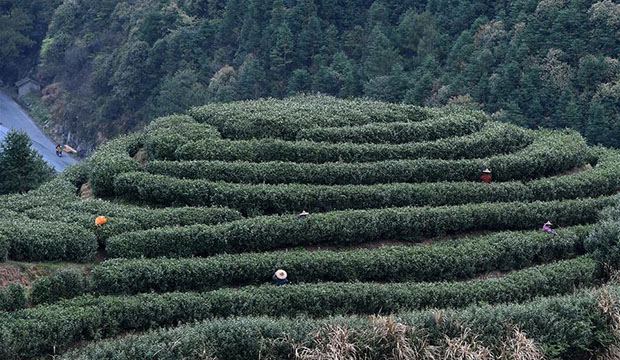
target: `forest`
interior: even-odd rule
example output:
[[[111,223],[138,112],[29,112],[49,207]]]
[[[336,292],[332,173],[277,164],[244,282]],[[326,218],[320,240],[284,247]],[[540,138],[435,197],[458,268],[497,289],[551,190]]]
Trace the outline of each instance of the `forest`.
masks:
[[[515,1],[463,0],[394,1],[276,0],[122,0],[1,0],[0,5],[0,54],[5,61],[0,65],[0,78],[9,83],[28,73],[44,83],[43,99],[50,109],[58,132],[75,134],[85,144],[95,144],[122,133],[140,128],[154,117],[185,111],[189,107],[207,103],[273,97],[279,98],[301,93],[320,93],[344,98],[365,97],[384,101],[429,106],[455,103],[485,110],[498,120],[528,127],[572,128],[581,132],[592,143],[620,147],[620,5],[610,0],[519,0]]]

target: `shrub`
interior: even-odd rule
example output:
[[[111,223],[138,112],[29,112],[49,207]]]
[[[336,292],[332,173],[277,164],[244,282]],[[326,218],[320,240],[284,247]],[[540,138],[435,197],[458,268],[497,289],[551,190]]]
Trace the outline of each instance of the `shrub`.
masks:
[[[78,269],[63,269],[52,275],[41,278],[35,281],[32,286],[31,295],[31,301],[33,305],[55,302],[61,299],[72,298],[85,293],[90,290],[90,286],[88,278]]]
[[[500,182],[489,184],[478,182],[451,182],[406,184],[348,185],[276,184],[241,184],[182,179],[166,176],[143,173],[126,173],[116,178],[115,186],[117,195],[126,199],[153,204],[215,205],[236,208],[247,214],[263,214],[284,213],[304,210],[316,212],[344,209],[359,209],[406,206],[427,206],[456,205],[470,203],[517,201],[554,200],[615,194],[620,188],[620,156],[614,153],[603,156],[594,169],[573,174],[539,179],[524,183],[520,182]]]
[[[561,226],[589,223],[595,221],[600,210],[612,202],[612,198],[603,198],[544,202],[475,204],[445,207],[400,208],[336,211],[311,215],[304,220],[290,215],[257,217],[213,226],[196,225],[192,226],[164,228],[122,234],[108,239],[108,256],[115,257],[202,256],[225,253],[269,250],[286,247],[324,244],[347,245],[386,240],[418,241],[423,238],[468,231],[532,229],[537,228],[548,219]]]
[[[5,234],[0,234],[0,262],[3,262],[7,260],[10,243],[8,238]]]
[[[94,258],[97,247],[97,242],[93,233],[78,225],[73,225],[60,222],[51,222],[21,219],[9,219],[0,221],[0,232],[10,240],[9,257],[14,260],[41,261],[68,260],[73,261],[88,261]]]
[[[14,311],[25,308],[27,299],[26,300],[25,288],[21,285],[15,284],[11,284],[4,288],[0,288],[0,311]]]
[[[590,227],[578,227],[573,229],[560,229],[560,235],[552,238],[541,232],[508,232],[445,243],[441,242],[422,247],[418,246],[395,246],[370,250],[364,249],[341,251],[310,251],[300,250],[215,256],[207,258],[157,259],[119,259],[109,260],[93,268],[92,273],[95,291],[108,294],[133,294],[141,292],[196,291],[212,290],[220,287],[259,284],[267,282],[276,270],[282,268],[288,272],[289,278],[293,283],[327,281],[347,282],[356,281],[396,282],[403,281],[435,281],[465,279],[490,271],[505,271],[524,268],[536,264],[570,257],[583,253],[583,242],[589,231]]]
[[[554,133],[546,134],[524,149],[512,154],[495,156],[487,159],[451,160],[424,159],[410,160],[397,160],[368,163],[329,163],[319,164],[280,162],[251,163],[247,162],[197,161],[180,162],[172,161],[152,161],[147,164],[146,169],[150,173],[187,178],[246,183],[300,183],[334,185],[339,184],[370,184],[404,182],[469,181],[478,181],[481,167],[490,166],[494,172],[494,178],[498,181],[536,178],[556,174],[583,164],[589,159],[588,148],[582,137],[572,131],[564,134]]]
[[[613,341],[612,328],[607,324],[607,320],[597,306],[598,291],[592,291],[566,296],[537,299],[529,303],[491,306],[485,305],[456,310],[426,311],[398,314],[394,320],[414,328],[424,335],[428,335],[429,345],[435,345],[446,338],[455,336],[455,329],[468,329],[480,341],[497,346],[510,329],[506,324],[514,324],[545,351],[548,358],[569,359],[587,358],[594,353],[599,353]],[[281,318],[251,317],[216,319],[171,329],[158,330],[139,335],[132,335],[112,340],[101,341],[66,354],[63,358],[75,360],[95,359],[122,360],[144,358],[170,359],[195,358],[206,354],[222,360],[258,359],[269,349],[274,358],[289,358],[293,352],[289,342],[309,343],[321,327],[338,326],[348,329],[363,329],[374,330],[372,318],[352,316],[322,319],[297,318],[293,319]],[[618,288],[613,288],[614,297],[618,297]],[[157,356],[152,354],[157,348]]]
[[[299,285],[279,287],[269,286],[238,289],[225,289],[204,293],[171,293],[160,295],[141,295],[130,297],[85,297],[64,301],[52,306],[43,306],[0,317],[0,322],[3,330],[0,334],[0,354],[3,358],[40,356],[51,352],[54,347],[58,350],[62,350],[78,341],[95,337],[109,337],[125,331],[145,329],[222,316],[269,315],[296,315],[327,316],[335,314],[361,314],[388,313],[441,306],[460,307],[480,302],[497,303],[506,301],[515,302],[527,301],[536,296],[573,292],[575,286],[589,285],[596,281],[596,263],[587,257],[571,260],[511,273],[501,278],[454,283],[412,283],[383,285],[359,283],[341,283],[314,285]]]
[[[470,135],[427,142],[400,144],[385,144],[321,143],[306,141],[287,141],[275,139],[236,140],[201,140],[187,143],[178,147],[174,156],[179,160],[210,160],[264,162],[269,161],[284,161],[313,163],[340,162],[364,162],[421,158],[453,159],[486,157],[497,154],[510,153],[529,145],[534,139],[533,133],[512,125],[497,123],[487,123],[482,131]]]
[[[303,129],[298,133],[297,139],[321,142],[344,143],[376,143],[399,144],[413,142],[434,140],[473,133],[479,131],[489,119],[482,117],[476,117],[452,114],[444,118],[434,119],[421,122],[408,122],[374,123],[358,126],[334,127],[323,127]]]
[[[186,115],[173,115],[154,120],[146,129],[145,144],[145,148],[150,158],[159,159],[173,159],[175,151],[178,146],[189,141],[194,141],[204,139],[215,139],[220,137],[219,133],[211,126],[197,123],[194,119]]]
[[[272,99],[226,103],[215,103],[191,109],[188,113],[198,121],[215,126],[225,138],[243,139],[273,137],[293,140],[300,129],[321,126],[335,126],[360,125],[375,122],[421,121],[435,117],[446,111],[425,108],[407,105],[395,104],[366,100],[345,100],[324,96],[299,96],[282,100]],[[482,112],[475,112],[480,116],[484,116]]]
[[[136,171],[140,169],[139,163],[132,159],[130,155],[136,152],[143,142],[143,134],[133,134],[127,136],[116,138],[100,148],[90,159],[90,172],[89,177],[93,191],[98,196],[109,196],[113,195],[113,183],[114,179],[117,175],[125,172]]]

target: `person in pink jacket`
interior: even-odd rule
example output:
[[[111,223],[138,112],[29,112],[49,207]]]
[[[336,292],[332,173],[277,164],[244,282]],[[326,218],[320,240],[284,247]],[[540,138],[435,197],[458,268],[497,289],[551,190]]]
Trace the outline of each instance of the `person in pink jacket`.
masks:
[[[543,231],[549,234],[556,235],[557,235],[557,233],[553,228],[553,224],[549,221],[548,221],[543,225],[542,230]]]

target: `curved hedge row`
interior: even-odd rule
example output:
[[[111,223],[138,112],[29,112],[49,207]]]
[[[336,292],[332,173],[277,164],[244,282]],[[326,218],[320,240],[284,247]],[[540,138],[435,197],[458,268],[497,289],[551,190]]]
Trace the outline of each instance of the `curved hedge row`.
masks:
[[[544,202],[475,204],[445,207],[401,208],[337,211],[310,215],[306,220],[289,215],[256,217],[213,226],[198,225],[183,227],[163,228],[127,233],[109,238],[107,248],[109,256],[126,258],[170,256],[207,256],[220,253],[231,253],[268,250],[287,247],[322,244],[347,245],[389,240],[418,241],[422,238],[467,231],[534,229],[539,227],[548,219],[561,226],[573,225],[594,222],[600,210],[614,201],[609,197],[590,199]]]
[[[114,178],[119,174],[126,172],[136,171],[140,170],[140,164],[130,157],[135,154],[142,145],[145,137],[141,134],[133,134],[131,135],[119,137],[102,146],[90,157],[90,170],[89,177],[93,192],[98,196],[112,196],[114,192],[113,186]]]
[[[198,121],[215,126],[225,138],[244,139],[273,137],[294,140],[299,130],[310,127],[331,126],[360,125],[375,122],[398,122],[427,120],[450,111],[450,109],[432,109],[400,104],[392,104],[381,102],[361,99],[349,100],[337,99],[332,97],[320,96],[300,96],[283,99],[268,99],[227,103],[215,103],[191,109],[187,112]],[[479,116],[486,116],[481,111],[473,112]],[[459,108],[459,112],[468,111]]]
[[[180,162],[176,161],[151,161],[146,166],[147,172],[186,178],[245,183],[300,183],[334,185],[391,183],[400,182],[473,181],[479,181],[481,167],[489,166],[493,169],[495,180],[500,181],[536,178],[555,174],[572,169],[590,160],[590,152],[583,138],[573,131],[561,133],[548,132],[542,135],[526,148],[513,154],[496,156],[485,159],[453,160],[424,159],[410,160],[397,160],[368,163],[327,163],[319,164],[280,162],[251,163],[247,162],[197,161]]]
[[[446,117],[420,122],[406,122],[374,123],[358,126],[332,127],[323,127],[303,129],[297,135],[297,140],[308,140],[318,142],[343,143],[351,143],[398,144],[423,141],[429,141],[474,133],[480,130],[491,119],[485,118],[479,118],[457,114],[453,114]]]
[[[460,307],[481,302],[493,303],[526,301],[538,296],[573,292],[575,287],[592,284],[597,281],[597,262],[584,257],[511,273],[500,278],[451,283],[376,284],[358,283],[329,283],[318,285],[301,285],[278,287],[271,286],[236,289],[223,289],[205,293],[169,293],[160,295],[148,294],[129,297],[84,297],[60,302],[56,305],[38,307],[9,314],[0,314],[0,356],[7,359],[17,357],[34,357],[50,353],[54,347],[62,351],[75,342],[96,337],[107,337],[131,330],[139,330],[222,316],[266,315],[291,316],[299,315],[322,316],[346,314],[374,314],[435,307]]]
[[[146,134],[144,146],[150,158],[161,159],[174,159],[175,149],[181,144],[191,141],[195,141],[203,139],[216,139],[220,138],[219,132],[209,125],[198,123],[192,118],[186,115],[172,115],[165,117],[159,118],[150,123],[145,130]]]
[[[16,284],[11,284],[3,288],[0,287],[0,312],[5,311],[14,311],[22,309],[26,307],[26,303],[27,301],[26,296],[25,289],[22,285]]]
[[[247,214],[267,214],[297,212],[303,209],[313,212],[318,212],[345,209],[361,209],[406,206],[430,206],[457,205],[471,203],[520,201],[553,200],[610,195],[620,190],[620,154],[609,152],[601,155],[595,168],[570,175],[558,176],[533,180],[525,183],[519,182],[500,182],[489,184],[478,182],[453,182],[402,184],[352,185],[272,184],[243,184],[216,182],[205,180],[180,179],[168,176],[143,173],[126,173],[118,176],[115,182],[116,195],[126,199],[153,204],[181,204],[207,206],[214,205],[236,208]]]
[[[558,236],[552,238],[541,232],[508,232],[445,243],[436,243],[426,246],[396,246],[369,250],[363,249],[340,251],[311,251],[299,250],[214,256],[206,258],[156,259],[119,259],[109,260],[98,265],[91,272],[95,291],[104,294],[134,294],[142,292],[197,291],[211,290],[228,286],[259,284],[269,281],[273,273],[280,268],[286,269],[289,279],[294,283],[328,281],[340,282],[363,281],[395,282],[404,281],[432,281],[464,279],[490,271],[504,271],[520,269],[537,264],[568,258],[583,253],[583,243],[591,227],[563,228]]]
[[[97,249],[97,241],[94,234],[81,226],[59,222],[49,222],[19,218],[15,219],[0,219],[0,234],[4,235],[9,241],[8,257],[13,260],[36,261],[55,261],[62,260],[83,262],[93,260]]]
[[[176,160],[210,160],[264,162],[271,161],[283,161],[313,163],[340,162],[365,162],[422,158],[452,159],[471,158],[481,158],[499,154],[511,153],[528,145],[535,139],[533,133],[516,126],[500,123],[487,123],[481,131],[470,135],[433,141],[403,144],[385,144],[321,143],[306,141],[287,141],[275,139],[233,140],[203,140],[186,143],[178,147],[175,153]]]
[[[426,311],[398,314],[394,320],[418,330],[408,336],[416,337],[421,332],[431,345],[436,345],[446,338],[456,336],[454,330],[460,327],[470,329],[477,342],[489,346],[501,348],[501,340],[512,335],[510,324],[516,326],[543,349],[546,357],[561,359],[587,359],[593,354],[602,352],[615,341],[612,328],[598,306],[599,291],[574,295],[539,299],[523,304],[476,306],[458,310]],[[221,360],[254,360],[264,355],[266,350],[275,358],[284,359],[292,357],[291,341],[297,344],[308,344],[319,330],[332,326],[361,331],[377,331],[376,324],[371,318],[353,316],[322,319],[247,317],[227,319],[214,319],[197,324],[185,325],[177,328],[152,331],[145,334],[125,336],[118,339],[101,341],[66,354],[62,359],[81,360],[93,359],[110,360],[144,359],[153,357],[156,350],[156,359],[182,359],[208,355]],[[610,290],[612,298],[618,298],[618,287]],[[289,342],[282,342],[283,334],[288,336]]]

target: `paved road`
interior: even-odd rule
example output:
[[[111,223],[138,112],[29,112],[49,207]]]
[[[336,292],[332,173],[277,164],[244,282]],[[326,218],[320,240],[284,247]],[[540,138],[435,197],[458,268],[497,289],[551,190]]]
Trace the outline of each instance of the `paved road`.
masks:
[[[7,131],[1,127],[23,131],[28,134],[32,142],[32,147],[42,156],[44,160],[52,166],[56,171],[61,172],[68,166],[76,163],[77,160],[64,153],[62,157],[58,157],[55,152],[55,145],[53,141],[46,136],[43,132],[21,107],[10,97],[0,91],[0,138],[3,138],[3,134]]]

